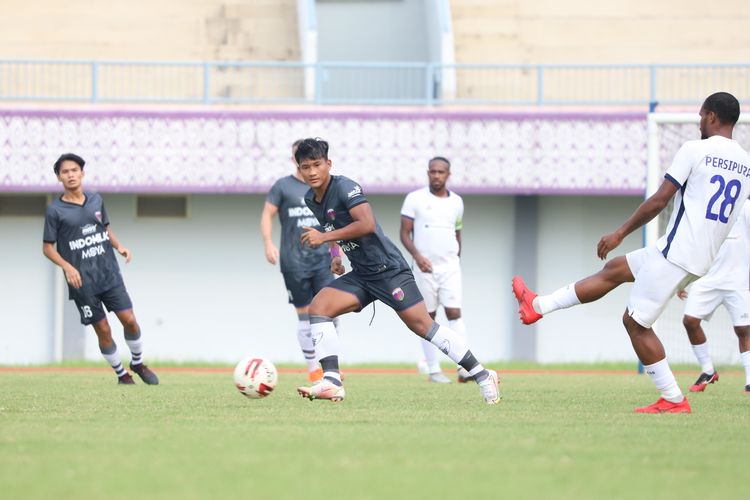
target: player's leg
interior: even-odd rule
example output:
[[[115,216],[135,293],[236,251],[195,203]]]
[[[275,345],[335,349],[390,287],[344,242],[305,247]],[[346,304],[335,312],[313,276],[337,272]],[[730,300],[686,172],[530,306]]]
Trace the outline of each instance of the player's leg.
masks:
[[[311,332],[316,358],[323,370],[323,379],[311,387],[298,387],[298,393],[304,397],[311,399],[328,399],[334,402],[341,401],[345,395],[339,368],[339,337],[333,322],[333,318],[346,313],[359,310],[373,300],[358,283],[358,278],[351,272],[335,280],[315,296],[309,308]]]
[[[513,292],[519,304],[519,313],[523,324],[532,324],[545,315],[558,310],[598,300],[623,283],[634,281],[634,276],[640,264],[641,256],[638,250],[625,256],[620,256],[608,261],[600,271],[579,281],[570,284],[557,290],[550,294],[538,296],[527,288],[521,277],[515,276],[512,283]]]
[[[417,268],[413,272],[417,286],[422,295],[429,314],[434,321],[436,315],[438,304],[438,284],[433,273],[425,273]],[[450,380],[442,372],[440,365],[440,354],[436,347],[431,343],[422,338],[419,341],[423,351],[425,370],[428,377],[428,381],[438,383],[450,383]]]
[[[485,401],[489,404],[497,404],[501,398],[498,387],[498,376],[495,371],[485,369],[472,353],[465,339],[448,328],[440,325],[431,318],[423,302],[419,302],[405,309],[395,311],[409,329],[419,336],[429,341],[454,362],[466,370],[479,386]]]
[[[106,318],[106,314],[102,302],[98,296],[76,293],[72,297],[79,311],[82,325],[92,325],[97,336],[98,344],[101,354],[114,370],[118,378],[118,384],[133,384],[134,382],[131,376],[123,367],[117,345],[113,340],[110,326]]]
[[[733,292],[726,295],[724,303],[731,316],[735,332],[738,338],[740,357],[741,362],[743,365],[746,377],[745,384],[745,392],[750,394],[750,291],[745,290]]]
[[[707,339],[701,325],[702,320],[709,319],[722,300],[723,294],[726,292],[702,286],[702,282],[698,281],[691,287],[686,301],[683,319],[683,324],[685,328],[695,356],[701,367],[701,372],[695,383],[690,388],[690,392],[703,392],[708,385],[718,381],[719,376],[715,369],[710,356]]]
[[[157,385],[159,381],[158,377],[147,365],[143,363],[143,342],[141,330],[134,313],[132,302],[123,283],[120,283],[102,294],[101,297],[106,309],[115,313],[123,327],[125,340],[131,353],[130,369],[134,372],[148,385]]]
[[[641,413],[690,413],[689,403],[682,393],[668,364],[663,346],[651,327],[662,312],[670,299],[678,289],[682,289],[695,278],[684,270],[666,260],[656,247],[647,247],[643,264],[637,274],[630,296],[628,306],[623,317],[623,322],[635,351],[645,370],[662,396],[656,403],[636,410]]]
[[[460,266],[456,265],[440,275],[439,301],[443,304],[449,328],[465,339],[467,339],[467,335],[465,325],[462,316],[461,306],[462,302],[462,279]],[[457,381],[464,384],[472,379],[466,370],[459,366],[457,368]]]
[[[322,371],[315,357],[315,349],[312,341],[309,314],[309,306],[315,294],[314,285],[314,272],[295,271],[282,273],[287,291],[289,303],[295,307],[298,319],[296,332],[298,342],[307,366],[309,381],[313,382],[322,379]]]

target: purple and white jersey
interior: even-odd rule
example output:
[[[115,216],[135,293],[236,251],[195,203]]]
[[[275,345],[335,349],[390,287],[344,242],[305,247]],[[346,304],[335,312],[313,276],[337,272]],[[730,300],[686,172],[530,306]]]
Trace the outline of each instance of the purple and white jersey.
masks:
[[[693,274],[699,276],[705,275],[714,261],[721,246],[741,212],[744,204],[750,193],[750,157],[736,141],[717,135],[704,140],[687,141],[678,152],[664,177],[680,188],[675,197],[674,207],[665,234],[657,241],[657,246],[667,260]]]

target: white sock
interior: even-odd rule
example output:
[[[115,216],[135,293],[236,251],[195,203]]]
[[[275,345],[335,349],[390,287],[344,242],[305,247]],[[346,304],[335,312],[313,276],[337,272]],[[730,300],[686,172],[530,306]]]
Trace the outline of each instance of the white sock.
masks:
[[[575,292],[575,282],[557,290],[549,295],[539,296],[534,299],[532,304],[535,310],[540,314],[545,315],[556,310],[568,308],[577,305],[581,304]]]
[[[311,327],[309,319],[299,320],[297,328],[297,336],[300,347],[307,364],[308,370],[311,372],[316,370],[320,367],[315,357],[315,350],[311,335]]]
[[[441,371],[439,359],[439,352],[436,346],[431,343],[431,342],[424,339],[420,339],[429,375],[430,374],[442,372]]]
[[[114,342],[111,348],[100,349],[101,352],[106,361],[111,365],[118,377],[120,377],[126,373],[126,371],[123,367],[121,361],[120,355],[116,344]]]
[[[702,372],[710,375],[714,373],[715,369],[710,357],[708,347],[708,343],[707,341],[702,344],[696,345],[692,345],[695,356],[701,367]]]
[[[448,320],[448,327],[464,339],[467,339],[467,334],[465,326],[463,319],[460,317],[453,320]]]
[[[467,370],[477,383],[480,383],[488,377],[488,373],[481,364],[475,358],[469,349],[466,340],[448,328],[440,325],[435,322],[425,338],[457,364]]]
[[[310,320],[311,326],[311,336],[315,351],[315,359],[320,363],[324,371],[324,378],[333,381],[338,381],[337,385],[341,385],[341,379],[338,367],[339,343],[339,338],[335,327],[333,321],[329,318],[322,316],[311,316]],[[326,362],[320,362],[325,358]]]
[[[683,401],[684,397],[665,358],[659,362],[649,365],[644,365],[644,369],[649,376],[656,387],[660,392],[662,398],[673,403],[678,403]]]
[[[743,365],[745,370],[746,380],[746,385],[750,385],[750,351],[747,351],[740,354],[741,361]]]
[[[125,341],[131,353],[131,364],[134,365],[142,364],[143,342],[140,332],[133,334],[125,334]]]

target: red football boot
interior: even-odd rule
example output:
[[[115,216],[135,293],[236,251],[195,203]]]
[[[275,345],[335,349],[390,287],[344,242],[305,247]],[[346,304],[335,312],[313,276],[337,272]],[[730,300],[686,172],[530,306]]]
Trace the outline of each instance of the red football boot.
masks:
[[[690,388],[690,392],[703,392],[706,388],[708,384],[713,384],[719,380],[719,376],[717,371],[714,371],[713,374],[701,373],[696,381]]]
[[[533,307],[533,301],[538,295],[529,290],[523,280],[518,276],[514,276],[512,282],[512,289],[519,305],[519,313],[522,323],[528,325],[532,324],[542,318],[542,315],[537,312]]]
[[[686,397],[680,403],[673,403],[661,398],[655,403],[644,407],[634,409],[634,411],[638,413],[648,413],[652,414],[661,413],[691,413],[691,408]]]

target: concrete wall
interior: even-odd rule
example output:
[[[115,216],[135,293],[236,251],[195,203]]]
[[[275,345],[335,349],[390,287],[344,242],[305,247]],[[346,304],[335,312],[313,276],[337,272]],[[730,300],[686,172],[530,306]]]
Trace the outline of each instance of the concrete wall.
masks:
[[[233,361],[248,353],[260,353],[280,362],[301,362],[295,335],[296,317],[287,299],[279,269],[265,262],[257,227],[263,199],[261,195],[190,195],[187,219],[136,218],[134,194],[105,194],[105,201],[117,236],[134,252],[134,261],[121,267],[145,336],[147,354],[151,359]],[[514,228],[515,208],[513,196],[465,196],[466,207],[463,262],[465,295],[464,315],[472,347],[482,360],[510,359],[512,351],[512,329],[517,319],[516,306],[510,291],[516,230],[535,230],[531,228]],[[18,218],[0,217],[0,233],[13,235],[13,245],[3,244],[2,273],[8,284],[0,289],[0,306],[4,324],[0,334],[0,363],[40,363],[52,360],[53,267],[40,255],[42,217]],[[624,219],[640,200],[634,198],[600,197],[540,197],[538,241],[540,291],[551,291],[600,268],[593,249],[599,237]],[[598,303],[549,316],[539,323],[536,356],[541,361],[633,360],[633,355],[619,321],[628,292],[625,288]],[[343,317],[343,362],[414,361],[422,355],[418,343],[390,309],[378,303],[372,326],[368,326],[373,308]],[[370,199],[383,229],[395,241],[398,236],[401,195],[372,195]],[[88,331],[82,352],[87,359],[100,359],[93,331]],[[623,251],[638,247],[638,236],[630,237],[623,246]],[[120,326],[114,326],[115,336],[124,347]],[[68,317],[76,314],[73,304],[66,301]],[[76,334],[75,328],[67,327],[68,337]]]

